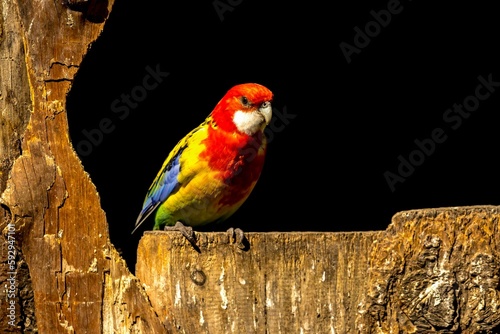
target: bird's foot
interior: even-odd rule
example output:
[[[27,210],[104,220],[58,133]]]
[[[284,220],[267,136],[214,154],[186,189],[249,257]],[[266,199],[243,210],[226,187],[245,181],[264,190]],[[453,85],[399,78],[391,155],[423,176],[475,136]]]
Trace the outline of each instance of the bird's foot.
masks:
[[[228,229],[226,233],[228,234],[230,240],[234,239],[234,244],[240,249],[245,249],[246,247],[244,243],[245,237],[244,232],[239,228],[232,228],[232,227]]]
[[[187,226],[182,223],[178,220],[174,226],[165,226],[164,230],[167,231],[179,231],[192,245],[196,247],[196,241],[195,237],[194,232],[191,226]]]

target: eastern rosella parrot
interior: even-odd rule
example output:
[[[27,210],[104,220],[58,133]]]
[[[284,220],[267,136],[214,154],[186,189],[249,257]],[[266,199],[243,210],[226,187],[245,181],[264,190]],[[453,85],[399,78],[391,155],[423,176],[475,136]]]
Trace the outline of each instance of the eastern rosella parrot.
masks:
[[[145,220],[150,215],[154,213],[154,230],[179,230],[194,246],[196,242],[193,235],[192,227],[225,220],[235,212],[249,196],[259,178],[263,167],[266,149],[265,127],[271,122],[273,93],[267,88],[257,83],[248,83],[234,86],[226,93],[203,123],[187,134],[170,152],[146,194],[142,209],[136,221],[133,233]],[[243,233],[239,228],[235,231],[231,229],[227,232],[237,232],[239,238],[243,239]]]

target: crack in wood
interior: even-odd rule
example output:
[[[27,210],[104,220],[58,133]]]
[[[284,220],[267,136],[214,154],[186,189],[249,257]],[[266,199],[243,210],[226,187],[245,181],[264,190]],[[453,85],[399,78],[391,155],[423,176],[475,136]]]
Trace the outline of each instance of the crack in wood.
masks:
[[[454,333],[458,331],[469,333],[496,332],[500,324],[500,276],[499,245],[493,241],[498,233],[498,218],[500,214],[500,207],[461,207],[410,211],[395,215],[389,231],[390,235],[373,249],[368,281],[372,284],[357,320],[361,324],[371,323],[372,327],[368,329],[363,327],[363,333],[398,331],[409,333]]]

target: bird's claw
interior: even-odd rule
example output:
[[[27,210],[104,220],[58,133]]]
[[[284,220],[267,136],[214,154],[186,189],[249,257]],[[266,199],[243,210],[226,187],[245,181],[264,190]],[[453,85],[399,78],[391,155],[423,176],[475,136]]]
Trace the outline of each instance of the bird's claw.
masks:
[[[178,221],[177,221],[175,225],[173,226],[165,226],[164,230],[167,231],[179,231],[192,245],[196,247],[196,240],[194,232],[191,226],[187,226],[182,223]]]
[[[234,239],[234,244],[240,249],[245,249],[245,245],[244,242],[245,236],[243,231],[239,228],[232,228],[232,227],[228,229],[226,233],[228,234],[230,240]]]

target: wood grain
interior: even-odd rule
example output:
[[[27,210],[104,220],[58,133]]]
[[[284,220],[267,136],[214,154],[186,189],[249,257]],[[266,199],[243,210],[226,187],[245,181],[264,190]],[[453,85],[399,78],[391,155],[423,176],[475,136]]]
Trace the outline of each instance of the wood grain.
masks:
[[[87,20],[87,10],[74,11],[60,1],[0,1],[2,17],[8,19],[0,21],[1,50],[0,67],[2,102],[8,112],[1,112],[0,150],[2,163],[0,173],[2,220],[0,227],[4,232],[5,240],[2,247],[2,274],[1,279],[5,280],[8,230],[14,229],[16,253],[16,298],[7,298],[3,291],[0,300],[1,315],[7,311],[7,303],[14,299],[16,305],[14,326],[2,315],[0,329],[12,332],[70,333],[77,332],[89,333],[168,332],[158,319],[137,279],[132,275],[110,242],[105,214],[100,207],[100,199],[95,187],[84,170],[70,142],[66,109],[66,97],[85,53],[104,27],[96,17],[111,10],[112,1],[91,1],[92,21]],[[33,295],[23,296],[26,286]]]
[[[350,233],[246,233],[250,247],[245,251],[237,249],[225,233],[197,233],[199,253],[178,233],[146,232],[140,242],[136,272],[160,318],[173,325],[180,333],[500,333],[500,206],[474,206],[415,210],[397,213],[387,231]]]
[[[144,286],[153,306],[161,319],[172,322],[179,333],[347,333],[349,328],[354,328],[357,305],[361,299],[362,288],[368,267],[369,251],[381,232],[349,233],[246,233],[250,246],[246,251],[237,248],[225,233],[198,233],[200,253],[196,251],[180,234],[165,232],[146,232],[139,244],[136,274]]]

